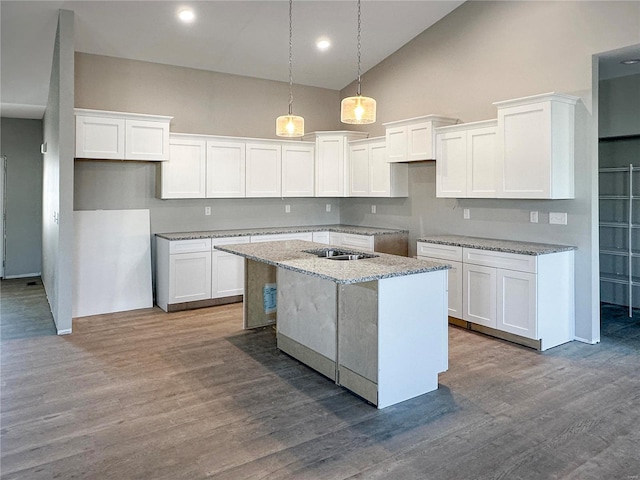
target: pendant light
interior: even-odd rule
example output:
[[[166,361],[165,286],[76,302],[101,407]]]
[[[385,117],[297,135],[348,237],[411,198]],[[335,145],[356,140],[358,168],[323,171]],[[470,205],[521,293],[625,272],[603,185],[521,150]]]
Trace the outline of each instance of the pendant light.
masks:
[[[366,124],[375,123],[376,119],[376,103],[375,99],[368,97],[361,96],[361,13],[360,0],[357,0],[357,16],[358,20],[357,27],[357,91],[355,96],[344,98],[341,103],[341,122],[351,124]]]
[[[300,137],[304,135],[304,117],[293,115],[292,111],[293,99],[293,95],[292,90],[293,86],[292,75],[292,0],[289,0],[289,106],[288,115],[279,116],[276,120],[276,135],[283,137]]]

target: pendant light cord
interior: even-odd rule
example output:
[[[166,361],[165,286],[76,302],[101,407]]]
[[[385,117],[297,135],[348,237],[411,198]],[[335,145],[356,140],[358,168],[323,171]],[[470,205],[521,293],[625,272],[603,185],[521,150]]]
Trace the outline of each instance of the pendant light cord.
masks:
[[[292,76],[292,0],[289,0],[289,115],[292,115],[293,96],[292,89],[293,85]]]
[[[361,96],[361,4],[360,0],[357,0],[357,62],[357,96]]]

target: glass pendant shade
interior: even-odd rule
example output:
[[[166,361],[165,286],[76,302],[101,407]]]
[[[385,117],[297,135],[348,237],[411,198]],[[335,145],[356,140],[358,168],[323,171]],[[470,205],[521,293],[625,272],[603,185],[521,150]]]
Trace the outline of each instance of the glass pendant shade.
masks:
[[[368,124],[376,122],[376,101],[372,98],[358,95],[356,96],[344,98],[341,102],[341,122],[349,124]]]
[[[304,135],[304,118],[300,116],[290,114],[277,117],[276,122],[276,135],[283,137],[299,137]]]

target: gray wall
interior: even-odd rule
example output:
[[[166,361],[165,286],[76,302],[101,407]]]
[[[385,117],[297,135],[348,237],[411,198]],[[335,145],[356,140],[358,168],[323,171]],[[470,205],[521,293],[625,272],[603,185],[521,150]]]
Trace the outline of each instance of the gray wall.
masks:
[[[120,111],[174,115],[171,125],[172,132],[275,138],[275,118],[288,111],[288,84],[284,83],[173,66],[86,54],[76,53],[75,93],[76,107]],[[339,223],[339,201],[335,199],[256,199],[160,200],[155,198],[155,164],[139,162],[75,161],[75,210],[150,208],[152,233],[170,231],[239,228],[250,226],[278,226]],[[294,111],[305,118],[305,131],[342,129],[339,119],[339,92],[331,90],[294,85]],[[204,206],[212,206],[212,216],[204,216]],[[330,214],[325,211],[325,203],[333,204]],[[291,205],[291,213],[284,214],[285,204]]]
[[[58,333],[71,333],[72,323],[73,248],[74,241],[73,204],[73,161],[75,146],[75,139],[73,108],[74,104],[74,40],[74,15],[72,11],[60,10],[54,49],[48,102],[43,120],[44,141],[47,145],[47,152],[44,157],[42,200],[42,279]]]
[[[600,97],[599,108],[599,137],[605,137],[631,135],[640,135],[640,74],[626,76],[599,81],[599,93]]]
[[[2,118],[0,128],[1,153],[7,156],[7,172],[5,209],[6,213],[5,233],[6,237],[5,249],[6,255],[5,278],[40,275],[42,267],[41,263],[42,243],[42,187],[43,157],[40,151],[43,135],[43,124],[41,120]]]
[[[363,93],[375,97],[378,103],[378,123],[367,130],[374,135],[383,134],[382,122],[432,113],[456,117],[465,122],[495,118],[497,114],[492,102],[552,91],[576,95],[582,99],[577,108],[575,200],[551,201],[475,200],[435,199],[435,167],[432,162],[410,165],[410,199],[406,201],[392,200],[376,200],[378,214],[369,214],[372,201],[349,200],[342,203],[341,222],[403,226],[410,229],[411,246],[415,250],[415,239],[423,235],[448,233],[576,245],[576,336],[588,342],[599,341],[598,239],[597,234],[597,105],[592,104],[597,95],[597,61],[594,68],[593,55],[640,42],[640,2],[497,2],[484,1],[466,3],[365,74],[363,78]],[[568,226],[548,225],[549,211],[568,213]],[[528,219],[530,210],[540,211],[540,224],[529,224]],[[471,208],[471,220],[462,220],[462,208]],[[354,87],[350,86],[342,92],[345,96]]]

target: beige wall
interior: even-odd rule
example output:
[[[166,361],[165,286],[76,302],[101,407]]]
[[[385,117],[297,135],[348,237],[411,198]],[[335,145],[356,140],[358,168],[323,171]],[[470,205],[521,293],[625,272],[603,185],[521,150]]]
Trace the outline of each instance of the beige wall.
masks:
[[[495,118],[497,114],[492,102],[553,91],[575,95],[581,98],[577,111],[576,134],[576,199],[563,201],[460,200],[435,198],[435,163],[422,163],[410,165],[410,200],[347,200],[341,206],[341,222],[400,226],[410,229],[411,247],[415,253],[415,239],[423,235],[448,233],[576,245],[576,336],[588,342],[599,341],[599,321],[597,163],[597,104],[593,104],[592,86],[597,84],[597,67],[593,70],[593,55],[626,46],[640,43],[640,2],[580,2],[472,1],[466,3],[365,74],[363,78],[363,93],[375,97],[378,103],[378,124],[365,129],[375,135],[384,134],[383,122],[433,113],[456,117],[465,122]],[[557,226],[548,224],[548,212],[568,212],[568,226]],[[540,212],[540,224],[529,224],[529,211]],[[462,220],[462,208],[471,209],[471,220]],[[377,215],[370,214],[371,203],[377,203]],[[345,95],[352,90],[351,86],[341,92]]]
[[[170,126],[173,132],[275,138],[275,118],[288,112],[288,83],[265,80],[187,68],[80,53],[76,53],[75,91],[77,107],[175,116]],[[294,85],[294,113],[305,117],[305,131],[340,129],[339,114],[339,91]]]

